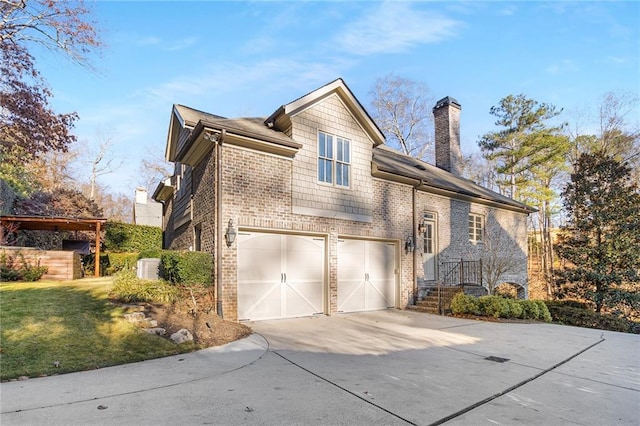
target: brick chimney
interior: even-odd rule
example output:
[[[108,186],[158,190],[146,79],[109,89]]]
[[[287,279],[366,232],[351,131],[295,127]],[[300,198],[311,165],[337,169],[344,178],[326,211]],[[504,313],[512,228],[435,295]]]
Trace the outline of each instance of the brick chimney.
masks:
[[[459,120],[461,105],[454,98],[446,97],[437,102],[433,109],[435,133],[435,148],[436,166],[457,176],[461,176],[461,171],[462,161],[460,145],[460,124]]]
[[[147,204],[147,192],[146,188],[142,187],[138,187],[136,188],[135,197],[135,203],[140,204]]]

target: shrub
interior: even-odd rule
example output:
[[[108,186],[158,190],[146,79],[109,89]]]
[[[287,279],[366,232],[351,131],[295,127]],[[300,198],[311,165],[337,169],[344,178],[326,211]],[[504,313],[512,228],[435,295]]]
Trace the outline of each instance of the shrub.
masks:
[[[9,256],[4,250],[0,256],[0,282],[11,281],[19,281],[19,274],[14,265],[14,259],[10,254]]]
[[[138,257],[138,252],[132,253],[108,253],[109,266],[105,270],[106,275],[113,275],[121,270],[125,270],[134,269],[137,263]]]
[[[138,259],[155,258],[161,258],[163,250],[161,249],[148,249],[141,251],[138,255]]]
[[[23,281],[32,282],[38,281],[48,270],[48,266],[41,266],[38,258],[34,256],[34,265],[28,263],[23,255],[20,253],[19,255],[21,259],[21,267],[19,273]]]
[[[83,256],[82,261],[85,274],[93,275],[93,271],[95,270],[95,252],[87,255]],[[110,260],[108,254],[104,253],[100,255],[100,276],[107,276],[110,269]]]
[[[508,306],[509,311],[508,316],[510,318],[521,318],[523,313],[523,308],[519,302],[518,300],[511,298],[505,298],[506,301]]]
[[[104,246],[106,251],[113,253],[116,252],[140,252],[146,250],[160,250],[162,247],[162,228],[142,225],[136,225],[118,222],[107,222],[105,229]]]
[[[533,301],[538,305],[539,311],[538,319],[542,320],[545,322],[550,322],[552,321],[552,317],[547,306],[544,301],[540,300],[535,300],[537,301]]]
[[[519,303],[522,308],[522,313],[520,317],[523,319],[531,319],[535,320],[539,318],[540,314],[540,310],[538,305],[535,301],[529,300],[519,300]]]
[[[206,287],[212,285],[212,280],[213,262],[210,253],[197,252],[163,251],[161,257],[161,266],[163,277],[167,280],[175,284],[183,284],[189,286],[201,285]]]
[[[598,314],[591,310],[582,308],[574,307],[575,305],[558,301],[546,301],[545,303],[554,321],[562,324],[582,327],[640,334],[640,323],[611,315],[605,314]]]
[[[142,302],[171,303],[177,300],[179,293],[179,289],[172,285],[162,280],[146,280],[138,279],[134,271],[130,270],[125,270],[118,272],[115,276],[114,285],[110,295],[113,298],[127,303],[134,302]]]
[[[509,304],[506,299],[499,296],[481,296],[478,300],[479,303],[480,313],[482,315],[492,316],[496,318],[502,317],[505,318],[509,317]]]
[[[467,295],[461,292],[456,294],[453,298],[451,302],[451,307],[452,313],[457,314],[479,314],[479,309],[478,300],[475,296]]]

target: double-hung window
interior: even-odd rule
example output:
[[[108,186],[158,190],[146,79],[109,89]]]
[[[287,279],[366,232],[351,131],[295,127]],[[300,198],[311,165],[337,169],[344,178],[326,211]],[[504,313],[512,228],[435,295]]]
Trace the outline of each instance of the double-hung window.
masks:
[[[323,183],[341,187],[350,187],[351,156],[350,152],[351,144],[350,140],[323,132],[318,132],[318,181]]]
[[[469,216],[469,241],[476,243],[483,241],[484,226],[483,225],[483,216],[476,214],[471,213]]]

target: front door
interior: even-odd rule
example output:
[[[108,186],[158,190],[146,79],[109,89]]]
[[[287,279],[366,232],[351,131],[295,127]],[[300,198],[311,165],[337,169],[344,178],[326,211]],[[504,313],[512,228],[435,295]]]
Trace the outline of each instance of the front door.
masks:
[[[437,272],[436,267],[436,216],[432,213],[425,213],[423,219],[424,232],[423,237],[424,248],[423,253],[423,259],[424,281],[435,281]]]

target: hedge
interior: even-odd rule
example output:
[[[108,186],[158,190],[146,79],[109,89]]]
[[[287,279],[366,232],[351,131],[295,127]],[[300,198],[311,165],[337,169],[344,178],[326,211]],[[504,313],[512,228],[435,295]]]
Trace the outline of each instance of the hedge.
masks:
[[[451,309],[454,314],[467,314],[483,316],[492,316],[496,318],[517,318],[539,320],[547,322],[551,322],[551,316],[546,306],[543,301],[519,300],[497,296],[481,296],[480,298],[462,293],[458,293],[453,298],[451,304]]]
[[[550,312],[554,322],[566,325],[631,333],[640,334],[640,322],[633,321],[628,319],[608,314],[599,314],[588,308],[586,304],[574,301],[544,301]]]
[[[167,251],[162,251],[161,258],[161,265],[162,275],[166,280],[175,284],[181,284],[189,286],[201,285],[207,287],[212,284],[213,262],[211,254],[203,252],[187,251]]]
[[[136,225],[118,222],[107,222],[103,241],[105,252],[115,253],[126,252],[142,252],[146,250],[162,250],[162,228],[142,225]]]

